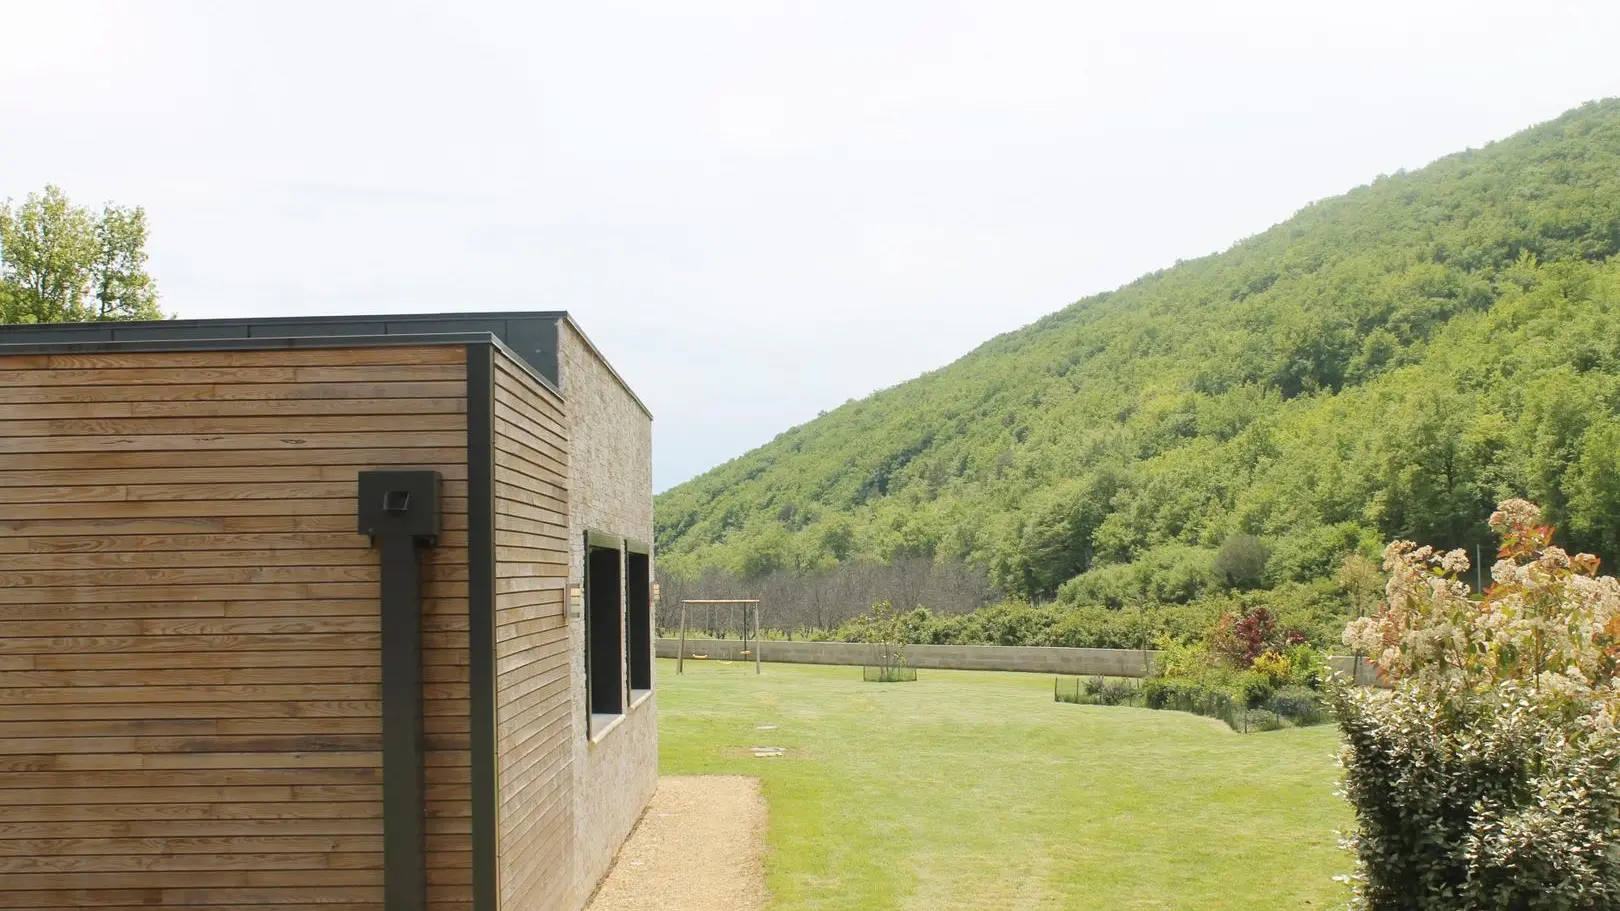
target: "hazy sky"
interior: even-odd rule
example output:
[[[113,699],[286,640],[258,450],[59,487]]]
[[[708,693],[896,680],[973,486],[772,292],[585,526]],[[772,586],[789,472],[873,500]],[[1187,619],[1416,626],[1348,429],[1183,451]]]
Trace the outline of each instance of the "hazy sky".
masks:
[[[947,363],[991,336],[1175,260],[1212,252],[1283,219],[1306,202],[1510,133],[1591,99],[1620,94],[1620,3],[1379,0],[1333,3],[975,2],[692,0],[424,4],[392,2],[47,3],[0,0],[0,196],[20,197],[53,181],[79,202],[144,204],[152,224],[151,265],[168,308],[184,317],[566,307],[655,411],[656,486],[680,482],[842,402]]]

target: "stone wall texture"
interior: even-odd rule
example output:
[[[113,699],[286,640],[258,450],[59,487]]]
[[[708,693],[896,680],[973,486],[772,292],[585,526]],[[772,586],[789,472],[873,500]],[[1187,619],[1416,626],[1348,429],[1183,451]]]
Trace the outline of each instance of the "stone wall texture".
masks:
[[[585,532],[594,531],[649,543],[653,537],[650,416],[572,322],[563,321],[559,336],[560,386],[569,416],[570,588],[583,587]],[[575,737],[573,769],[575,801],[575,881],[581,889],[572,906],[582,908],[651,798],[657,784],[657,735],[656,696],[631,704],[620,722],[598,738]],[[573,687],[575,731],[587,731],[583,621],[570,619],[574,677],[581,684]]]
[[[909,645],[903,650],[908,664],[918,668],[1013,671],[1092,676],[1144,677],[1156,651],[1047,647],[929,645]],[[854,665],[874,664],[873,646],[859,643],[768,640],[759,645],[760,659],[767,662]],[[705,656],[701,660],[752,661],[753,655],[744,656],[741,640],[687,639],[685,654]],[[679,639],[661,638],[656,642],[657,657],[674,659],[680,653]],[[1330,666],[1348,676],[1356,663],[1352,657],[1337,656],[1330,659]],[[1369,664],[1362,660],[1358,682],[1370,686],[1377,680]]]

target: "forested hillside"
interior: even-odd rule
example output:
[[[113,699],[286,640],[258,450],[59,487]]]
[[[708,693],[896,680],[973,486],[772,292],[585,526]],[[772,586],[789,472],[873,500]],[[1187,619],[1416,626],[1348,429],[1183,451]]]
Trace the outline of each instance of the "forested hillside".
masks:
[[[746,578],[784,570],[815,572],[848,561],[935,555],[977,565],[1009,596],[1114,605],[1195,600],[1227,590],[1326,586],[1345,554],[1397,536],[1464,547],[1491,546],[1484,520],[1498,498],[1520,494],[1543,504],[1569,544],[1600,554],[1611,567],[1620,552],[1620,178],[1620,100],[1590,104],[1508,139],[1307,206],[1291,219],[1220,254],[1184,263],[1082,301],[990,342],[943,369],[843,406],[658,497],[656,515],[661,567],[677,577],[719,567]]]

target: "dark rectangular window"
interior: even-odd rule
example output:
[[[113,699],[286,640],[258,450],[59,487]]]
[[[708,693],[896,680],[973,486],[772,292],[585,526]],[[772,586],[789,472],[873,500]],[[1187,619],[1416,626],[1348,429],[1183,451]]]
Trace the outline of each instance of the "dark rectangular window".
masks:
[[[623,713],[624,703],[622,661],[623,654],[621,596],[622,551],[617,548],[589,545],[586,552],[585,621],[587,674],[589,710],[592,715],[613,715]]]
[[[628,632],[628,650],[630,685],[632,691],[643,691],[652,689],[653,668],[651,582],[649,554],[632,549],[626,556],[626,608]]]

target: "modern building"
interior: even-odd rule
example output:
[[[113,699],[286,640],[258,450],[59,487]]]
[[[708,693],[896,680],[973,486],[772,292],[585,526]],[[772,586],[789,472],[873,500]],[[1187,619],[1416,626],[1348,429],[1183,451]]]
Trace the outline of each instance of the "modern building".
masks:
[[[656,788],[656,709],[652,662],[650,413],[565,312],[422,316],[184,321],[0,327],[0,907],[376,909],[380,911],[573,911],[583,906]]]

